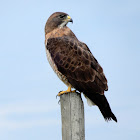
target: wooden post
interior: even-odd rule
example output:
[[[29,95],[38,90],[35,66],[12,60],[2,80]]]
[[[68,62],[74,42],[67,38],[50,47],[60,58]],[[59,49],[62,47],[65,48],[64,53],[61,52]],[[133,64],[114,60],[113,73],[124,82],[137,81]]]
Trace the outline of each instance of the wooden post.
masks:
[[[64,94],[60,96],[61,110],[62,127],[62,140],[85,140],[85,131],[84,114],[84,107],[83,102],[81,98],[81,94],[79,93],[67,93],[69,94]]]

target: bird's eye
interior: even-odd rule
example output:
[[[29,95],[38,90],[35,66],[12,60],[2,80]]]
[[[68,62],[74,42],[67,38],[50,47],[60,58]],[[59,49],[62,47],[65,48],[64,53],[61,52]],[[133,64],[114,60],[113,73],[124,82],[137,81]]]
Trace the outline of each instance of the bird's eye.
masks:
[[[59,18],[63,18],[67,15],[60,15]]]

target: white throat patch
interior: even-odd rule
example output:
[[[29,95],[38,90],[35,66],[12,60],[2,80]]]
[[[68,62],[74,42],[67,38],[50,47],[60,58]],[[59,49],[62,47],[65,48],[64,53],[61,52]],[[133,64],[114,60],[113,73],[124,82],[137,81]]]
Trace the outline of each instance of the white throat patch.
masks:
[[[61,28],[63,28],[66,24],[67,26],[68,21],[64,21],[63,23],[58,26]]]

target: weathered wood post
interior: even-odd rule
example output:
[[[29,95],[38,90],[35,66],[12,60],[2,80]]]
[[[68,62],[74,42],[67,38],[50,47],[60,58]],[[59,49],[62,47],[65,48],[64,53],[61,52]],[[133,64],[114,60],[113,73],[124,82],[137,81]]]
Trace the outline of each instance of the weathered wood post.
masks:
[[[62,127],[62,140],[85,140],[85,134],[84,111],[84,107],[83,102],[81,98],[81,94],[77,93],[67,93],[69,94],[64,94],[60,96],[61,110]]]

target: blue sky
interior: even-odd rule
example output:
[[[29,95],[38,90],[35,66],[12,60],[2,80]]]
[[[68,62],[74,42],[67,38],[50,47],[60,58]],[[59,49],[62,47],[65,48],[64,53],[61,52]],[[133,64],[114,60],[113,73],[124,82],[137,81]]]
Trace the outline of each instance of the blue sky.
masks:
[[[140,97],[140,43],[140,2],[137,0],[105,0],[95,0],[77,1],[73,0],[69,1],[61,0],[57,1],[53,0],[19,0],[7,0],[3,1],[1,0],[0,3],[0,140],[23,140],[27,139],[34,140],[39,140],[54,139],[61,140],[61,121],[60,106],[56,98],[56,94],[60,91],[66,89],[66,87],[56,76],[49,65],[46,58],[44,42],[44,27],[48,17],[54,12],[61,11],[68,13],[73,19],[74,23],[68,25],[80,40],[86,43],[103,68],[108,81],[109,91],[105,93],[113,111],[118,119],[118,123],[112,122],[105,122],[97,107],[89,107],[84,98],[86,131],[86,140],[97,139],[111,139],[116,140],[129,139],[140,139],[140,120],[139,122],[140,114],[139,103]]]

